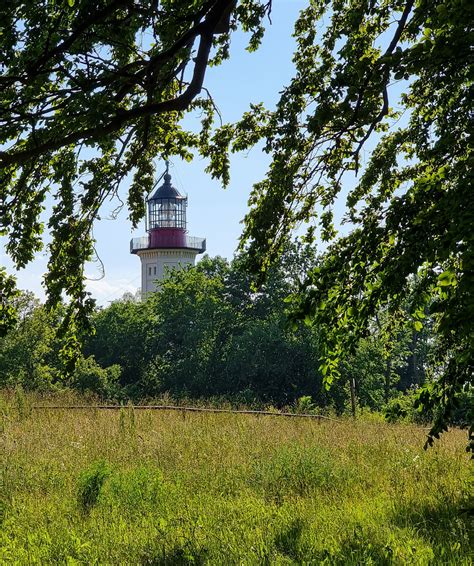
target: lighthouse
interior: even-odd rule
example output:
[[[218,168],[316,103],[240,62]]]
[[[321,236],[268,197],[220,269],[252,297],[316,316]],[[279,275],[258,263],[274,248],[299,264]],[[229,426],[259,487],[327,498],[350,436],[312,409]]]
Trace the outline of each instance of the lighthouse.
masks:
[[[141,261],[141,288],[142,296],[159,289],[160,283],[166,276],[169,270],[195,264],[195,257],[206,250],[206,239],[188,236],[186,219],[187,197],[181,195],[171,183],[168,164],[163,179],[163,183],[147,200],[147,236],[139,238],[133,238],[130,243],[130,252],[139,256]]]

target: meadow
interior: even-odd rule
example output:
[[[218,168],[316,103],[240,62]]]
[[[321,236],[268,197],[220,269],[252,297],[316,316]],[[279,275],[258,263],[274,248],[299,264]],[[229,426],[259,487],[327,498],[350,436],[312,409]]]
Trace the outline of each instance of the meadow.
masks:
[[[472,564],[472,508],[469,458],[465,451],[466,431],[452,430],[431,450],[423,451],[425,429],[409,424],[389,424],[377,419],[326,421],[282,417],[139,410],[130,406],[119,410],[33,410],[34,398],[4,394],[0,398],[0,444],[1,454],[0,499],[0,564],[246,564]]]

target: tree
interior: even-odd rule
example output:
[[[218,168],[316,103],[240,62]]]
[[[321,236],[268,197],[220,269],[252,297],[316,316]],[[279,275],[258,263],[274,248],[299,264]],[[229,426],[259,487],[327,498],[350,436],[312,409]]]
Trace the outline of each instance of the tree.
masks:
[[[428,311],[434,317],[439,338],[437,355],[444,369],[437,379],[424,385],[418,395],[418,403],[427,409],[438,408],[428,445],[446,428],[458,397],[471,382],[474,370],[474,192],[472,185],[473,36],[474,6],[468,0],[405,0],[340,2],[313,1],[302,11],[294,29],[298,47],[294,57],[296,75],[284,90],[274,112],[255,107],[237,124],[223,126],[214,138],[221,151],[247,149],[257,138],[266,140],[265,150],[273,157],[266,179],[254,186],[242,240],[251,268],[262,277],[279,253],[294,226],[308,221],[307,241],[314,242],[317,236],[329,244],[318,267],[309,272],[305,284],[295,298],[296,317],[312,319],[322,331],[325,351],[322,369],[328,385],[339,373],[339,361],[366,335],[380,307],[395,313],[415,277],[417,283],[410,310],[414,329],[421,330]],[[345,220],[353,224],[349,234],[337,238],[332,210],[343,188],[348,188]]]
[[[225,291],[223,277],[219,272],[220,260],[216,262],[217,269],[210,269],[215,274],[207,275],[210,267],[208,259],[206,269],[202,271],[195,268],[172,271],[163,283],[161,290],[149,299],[152,311],[156,318],[155,334],[150,350],[150,362],[147,374],[147,385],[144,389],[154,391],[169,391],[175,394],[187,394],[195,397],[208,396],[225,392],[227,373],[222,367],[222,360],[229,337],[239,325],[239,317],[225,299]]]
[[[413,395],[401,396],[395,387],[404,392],[418,381],[415,374],[406,373],[402,384],[399,373],[407,368],[413,351],[409,346],[414,330],[401,311],[396,318],[383,311],[378,314],[369,337],[360,341],[354,355],[346,355],[340,362],[342,378],[327,392],[322,387],[322,374],[317,368],[320,349],[318,328],[300,324],[289,324],[286,312],[288,294],[297,289],[301,276],[314,259],[311,248],[295,245],[287,248],[279,261],[272,266],[264,285],[256,293],[252,288],[250,274],[244,270],[244,257],[238,257],[229,263],[221,258],[204,257],[196,267],[171,271],[158,292],[141,301],[129,293],[94,313],[92,322],[95,333],[87,338],[73,372],[66,374],[58,356],[62,344],[54,334],[61,317],[53,318],[31,293],[20,293],[17,300],[18,323],[0,341],[0,386],[22,385],[26,388],[45,390],[69,387],[110,399],[144,398],[168,392],[177,396],[187,395],[196,398],[217,396],[243,403],[268,403],[281,407],[298,402],[299,409],[332,406],[338,413],[348,409],[348,386],[355,378],[357,398],[360,407],[382,410],[392,396],[397,396],[397,401],[389,404],[390,416],[399,418],[402,413],[409,418],[420,418],[412,406]],[[466,422],[466,406],[455,415],[458,423]],[[422,362],[421,367],[431,373],[437,369]],[[426,343],[433,342],[425,327]],[[417,354],[418,363],[424,357]]]
[[[285,298],[293,287],[290,279],[296,270],[300,249],[290,248],[273,270],[265,285],[257,294],[252,289],[249,274],[242,270],[243,262],[241,258],[237,258],[229,264],[220,258],[205,257],[197,266],[189,269],[172,271],[162,285],[161,290],[147,299],[148,311],[155,321],[148,345],[148,364],[140,383],[142,394],[148,395],[169,392],[175,395],[189,395],[193,397],[226,396],[251,398],[284,406],[304,394],[309,394],[326,405],[327,399],[320,395],[321,379],[316,370],[317,350],[316,332],[301,325],[293,330],[285,315]],[[301,253],[301,261],[307,260],[306,254]]]
[[[15,305],[18,292],[15,285],[15,281],[13,277],[7,275],[6,270],[2,267],[0,267],[0,336],[4,336],[11,328],[13,328],[17,320],[18,313]]]
[[[237,258],[229,264],[225,259],[205,257],[194,268],[171,271],[158,292],[150,295],[146,301],[120,300],[97,312],[93,318],[95,334],[85,340],[84,355],[87,359],[80,363],[76,373],[87,371],[84,378],[72,380],[73,386],[107,383],[88,361],[94,358],[103,368],[119,364],[121,371],[119,394],[123,397],[147,397],[167,392],[195,397],[252,395],[252,399],[283,405],[304,394],[311,395],[321,407],[330,401],[325,394],[321,395],[321,378],[316,370],[317,352],[317,332],[301,325],[295,329],[290,326],[285,315],[285,299],[290,291],[296,287],[296,275],[309,260],[311,251],[294,246],[288,249],[258,293],[253,292],[250,275],[244,271],[242,258]],[[95,387],[104,391],[107,387]]]
[[[84,354],[87,359],[93,358],[104,368],[117,365],[121,367],[120,383],[122,387],[128,388],[132,394],[144,372],[149,359],[150,344],[156,331],[156,318],[151,311],[147,303],[135,301],[133,297],[125,296],[123,300],[115,301],[106,308],[96,311],[92,317],[93,333],[84,340]]]
[[[58,345],[55,341],[55,329],[57,322],[30,292],[19,292],[15,299],[15,309],[17,313],[17,322],[6,335],[0,337],[0,386],[7,387],[21,385],[27,389],[47,389],[57,377],[59,368],[54,356],[58,350]]]
[[[93,356],[86,358],[81,357],[78,361],[70,383],[75,388],[82,392],[89,392],[97,394],[103,397],[116,397],[120,393],[118,385],[121,369],[119,365],[114,365],[104,368],[99,365]]]
[[[193,2],[113,0],[69,0],[65,2],[38,2],[34,0],[4,0],[0,9],[0,234],[8,236],[7,251],[17,267],[24,267],[42,247],[44,201],[48,192],[53,195],[55,204],[48,221],[50,235],[48,272],[45,279],[50,307],[57,306],[64,292],[70,299],[62,327],[68,335],[66,352],[77,353],[78,335],[88,327],[93,303],[85,289],[83,265],[94,253],[92,227],[104,200],[117,195],[118,187],[127,175],[132,177],[128,198],[131,222],[135,226],[144,213],[144,197],[152,188],[155,156],[177,155],[190,160],[194,148],[206,148],[214,107],[210,96],[200,97],[207,65],[219,63],[228,56],[230,33],[239,27],[251,32],[250,49],[257,46],[263,32],[261,21],[272,5],[256,0],[244,0],[236,6],[235,0],[197,0]],[[5,332],[15,321],[8,302],[14,295],[12,280],[0,272],[0,331]],[[203,118],[203,129],[200,135],[183,130],[179,124],[185,112],[200,108]]]

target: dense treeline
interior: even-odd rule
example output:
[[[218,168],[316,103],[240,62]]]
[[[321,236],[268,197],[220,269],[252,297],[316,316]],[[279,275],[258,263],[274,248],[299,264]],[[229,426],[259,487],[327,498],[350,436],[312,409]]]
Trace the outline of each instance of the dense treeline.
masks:
[[[350,384],[354,385],[358,405],[373,410],[390,409],[393,415],[413,406],[413,391],[426,380],[437,378],[431,355],[436,346],[436,339],[428,321],[421,327],[401,310],[396,317],[381,311],[372,324],[370,333],[360,342],[357,351],[348,354],[341,364],[342,377],[328,392],[324,388],[317,326],[292,323],[287,311],[291,309],[291,294],[297,292],[305,271],[318,261],[308,247],[292,245],[272,270],[264,287],[255,292],[239,256],[230,263],[223,259],[206,257],[194,268],[171,272],[159,291],[143,301],[130,294],[95,312],[93,322],[95,333],[85,339],[82,356],[73,375],[65,379],[60,354],[63,345],[54,331],[62,318],[59,310],[53,316],[29,293],[22,294],[17,305],[21,314],[18,324],[0,343],[0,387],[20,386],[29,389],[48,389],[67,386],[84,391],[91,391],[104,398],[124,400],[155,397],[167,393],[176,398],[202,398],[219,397],[243,404],[285,406],[298,404],[307,410],[313,407],[330,408],[340,413],[350,409]]]

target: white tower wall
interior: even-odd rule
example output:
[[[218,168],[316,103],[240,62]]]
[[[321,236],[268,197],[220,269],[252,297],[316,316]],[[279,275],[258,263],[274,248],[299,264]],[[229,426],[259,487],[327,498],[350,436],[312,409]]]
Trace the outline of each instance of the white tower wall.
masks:
[[[136,252],[141,261],[141,292],[143,296],[160,288],[160,282],[165,278],[167,273],[170,269],[174,269],[184,267],[188,265],[194,265],[196,256],[199,252],[198,250],[186,249],[143,249]]]

